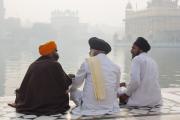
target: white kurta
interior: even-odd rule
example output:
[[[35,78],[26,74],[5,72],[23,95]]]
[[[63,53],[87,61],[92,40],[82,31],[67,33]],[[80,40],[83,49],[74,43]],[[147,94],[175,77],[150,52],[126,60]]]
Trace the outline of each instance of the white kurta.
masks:
[[[72,83],[71,99],[76,103],[80,105],[71,112],[75,114],[88,115],[96,115],[107,114],[111,114],[119,112],[119,103],[117,97],[117,91],[119,86],[120,78],[120,68],[116,65],[104,54],[100,54],[96,56],[99,60],[101,64],[102,73],[104,77],[105,87],[106,98],[105,99],[101,101],[97,101],[95,97],[93,89],[92,76],[88,64],[87,60],[83,63],[78,71],[76,76]],[[84,81],[84,86],[82,91],[75,90],[75,88],[79,88],[83,83]]]
[[[127,88],[127,95],[130,96],[128,101],[127,105],[132,106],[153,106],[161,104],[161,91],[159,83],[159,77],[158,68],[156,63],[152,58],[147,55],[147,53],[141,53],[141,54],[137,56],[132,60],[131,71],[131,78],[129,84]]]

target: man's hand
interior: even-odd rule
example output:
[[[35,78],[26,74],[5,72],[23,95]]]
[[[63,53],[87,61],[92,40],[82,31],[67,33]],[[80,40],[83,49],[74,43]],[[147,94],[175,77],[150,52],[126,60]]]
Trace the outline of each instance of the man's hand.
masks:
[[[120,83],[120,87],[126,87],[126,83],[125,82],[121,82],[123,83]]]
[[[68,74],[68,75],[71,79],[76,77],[75,76],[74,74],[73,74]]]

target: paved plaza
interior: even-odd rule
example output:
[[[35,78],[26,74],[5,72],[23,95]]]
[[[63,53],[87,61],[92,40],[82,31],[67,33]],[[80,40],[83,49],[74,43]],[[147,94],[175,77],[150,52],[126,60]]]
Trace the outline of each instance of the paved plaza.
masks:
[[[163,101],[163,106],[159,107],[160,106],[157,106],[153,108],[148,107],[138,108],[131,107],[121,106],[121,110],[118,114],[114,115],[93,116],[80,116],[72,115],[69,113],[65,114],[67,115],[56,114],[58,115],[46,116],[27,115],[16,113],[14,108],[8,106],[7,103],[12,102],[14,102],[13,101],[15,97],[12,96],[8,97],[0,97],[0,120],[57,120],[61,119],[72,120],[78,119],[79,120],[88,120],[92,119],[99,120],[97,119],[112,120],[180,120],[180,88],[169,88],[165,89],[166,88],[162,89]],[[71,101],[70,103],[73,108],[74,105]]]

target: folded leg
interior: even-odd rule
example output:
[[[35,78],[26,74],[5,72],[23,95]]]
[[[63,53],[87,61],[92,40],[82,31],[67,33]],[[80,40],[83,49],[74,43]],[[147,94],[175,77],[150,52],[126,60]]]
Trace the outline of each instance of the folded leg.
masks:
[[[77,89],[78,90],[74,90],[70,92],[70,98],[77,106],[81,105],[82,101],[82,96],[83,92],[82,91]]]

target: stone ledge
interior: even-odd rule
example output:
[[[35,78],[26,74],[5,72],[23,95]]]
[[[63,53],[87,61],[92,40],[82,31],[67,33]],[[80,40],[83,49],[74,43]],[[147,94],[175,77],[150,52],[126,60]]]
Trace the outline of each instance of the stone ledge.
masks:
[[[14,108],[9,107],[7,104],[8,102],[12,102],[15,98],[14,96],[10,96],[0,97],[0,120],[52,120],[65,119],[69,120],[74,119],[80,119],[84,120],[95,119],[105,119],[112,120],[112,119],[129,120],[170,120],[168,119],[175,120],[180,120],[180,88],[164,88],[166,89],[162,89],[163,101],[163,105],[164,106],[151,108],[147,107],[139,108],[125,107],[121,106],[121,112],[115,115],[91,116],[78,116],[67,113],[66,115],[56,114],[58,115],[46,116],[26,115],[18,113],[16,113]],[[70,102],[72,106],[72,104],[74,103]]]

